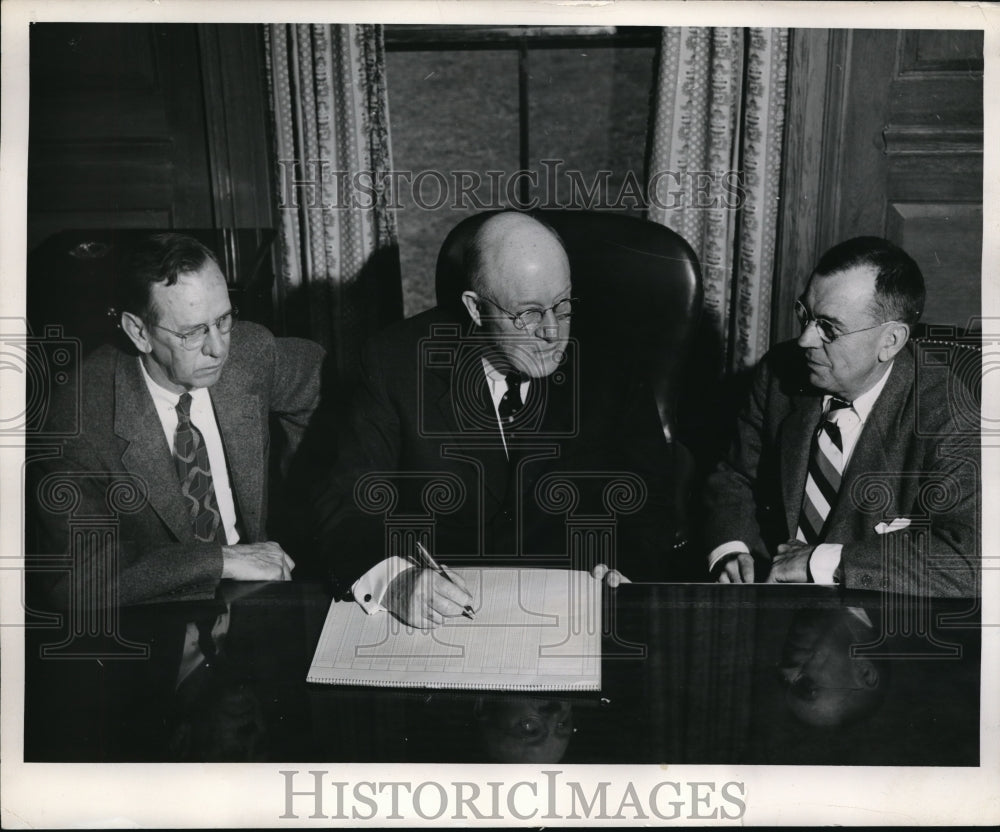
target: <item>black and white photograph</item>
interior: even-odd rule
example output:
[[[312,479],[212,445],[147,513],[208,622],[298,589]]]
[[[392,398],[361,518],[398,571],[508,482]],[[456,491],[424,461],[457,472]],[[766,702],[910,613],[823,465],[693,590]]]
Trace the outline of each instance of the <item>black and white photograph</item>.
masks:
[[[989,371],[1000,353],[997,216],[997,116],[985,90],[996,86],[1000,14],[987,4],[921,3],[271,3],[4,2],[0,379],[3,827],[139,827],[711,825],[991,825],[1000,823],[1000,535],[992,502],[1000,477]]]

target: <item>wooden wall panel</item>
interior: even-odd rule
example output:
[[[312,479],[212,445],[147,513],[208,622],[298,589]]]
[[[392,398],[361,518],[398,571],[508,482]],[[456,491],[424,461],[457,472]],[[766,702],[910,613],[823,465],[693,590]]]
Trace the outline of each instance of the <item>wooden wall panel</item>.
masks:
[[[174,227],[191,229],[229,227],[266,228],[274,226],[271,161],[261,26],[247,24],[225,25],[88,23],[44,23],[31,26],[31,94],[29,144],[28,250],[32,250],[53,233],[70,228]]]
[[[172,226],[211,227],[212,211],[201,89],[202,84],[195,26],[185,25],[53,23],[33,25],[31,33],[31,97],[29,139],[28,246],[31,251],[48,236],[67,227],[130,227],[147,224],[153,217]]]
[[[261,26],[247,24],[229,25],[203,24],[198,26],[198,37],[203,75],[204,102],[208,136],[209,161],[213,198],[213,217],[215,227],[244,228],[267,228],[274,226],[274,191],[271,185],[271,169],[274,165],[269,140],[267,93],[262,59],[263,47]]]
[[[929,297],[924,322],[963,326],[980,312],[983,177],[983,34],[977,31],[797,30],[793,32],[785,178],[778,262],[774,340],[786,339],[797,331],[787,303],[803,290],[813,264],[827,247],[850,237],[869,234],[888,237],[910,251],[925,272]],[[813,165],[821,170],[816,192],[806,171]],[[825,85],[816,75],[825,72]]]
[[[980,314],[980,289],[982,229],[982,203],[925,203],[893,203],[890,208],[887,236],[900,245],[920,263],[928,290],[924,316],[924,321],[966,326]]]

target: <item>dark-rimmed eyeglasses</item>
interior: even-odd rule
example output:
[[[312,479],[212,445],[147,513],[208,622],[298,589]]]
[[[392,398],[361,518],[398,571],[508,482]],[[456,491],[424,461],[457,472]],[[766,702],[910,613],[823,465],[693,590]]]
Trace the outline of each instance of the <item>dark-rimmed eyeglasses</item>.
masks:
[[[202,347],[212,327],[216,328],[221,335],[230,334],[239,309],[233,307],[210,324],[200,324],[184,332],[178,332],[157,324],[151,324],[150,326],[166,331],[179,339],[181,347],[186,350],[196,350]]]
[[[578,298],[566,298],[545,309],[529,309],[516,314],[510,312],[488,297],[480,296],[480,300],[485,300],[502,312],[513,323],[514,327],[520,330],[534,330],[541,324],[547,313],[551,311],[558,323],[569,320],[574,312],[574,306],[580,302]]]
[[[833,323],[826,319],[813,317],[808,311],[801,300],[796,300],[794,308],[802,333],[812,324],[816,324],[821,340],[825,343],[831,343],[839,338],[874,329],[889,323],[896,323],[896,321],[886,321],[875,325],[846,332],[840,332]]]

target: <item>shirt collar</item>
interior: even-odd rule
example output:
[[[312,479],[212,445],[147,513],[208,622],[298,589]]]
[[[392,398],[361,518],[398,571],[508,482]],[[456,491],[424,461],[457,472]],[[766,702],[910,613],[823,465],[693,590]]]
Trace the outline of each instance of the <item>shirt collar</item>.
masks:
[[[852,403],[852,407],[862,423],[866,422],[880,394],[885,386],[892,371],[894,361],[893,361],[876,384],[864,393],[857,397]],[[830,402],[833,396],[828,394],[823,397],[823,408],[825,413],[829,408]]]
[[[490,387],[491,397],[496,405],[502,397],[507,392],[506,375],[496,368],[492,364],[485,356],[481,356],[482,363],[487,380]],[[527,391],[530,378],[526,376],[522,376],[521,390],[523,399]]]
[[[174,410],[178,404],[181,394],[169,390],[158,383],[150,376],[140,355],[137,359],[144,382],[156,406]],[[191,394],[193,404],[209,394],[207,388],[195,388],[187,392]]]

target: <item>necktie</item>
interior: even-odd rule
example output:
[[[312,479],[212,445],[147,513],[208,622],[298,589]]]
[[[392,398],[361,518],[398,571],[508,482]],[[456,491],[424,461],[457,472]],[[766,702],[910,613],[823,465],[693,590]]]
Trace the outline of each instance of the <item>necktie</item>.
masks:
[[[190,419],[192,396],[188,393],[183,393],[176,406],[178,423],[175,435],[175,462],[182,493],[187,503],[195,537],[202,542],[225,542],[225,533],[217,503],[208,454],[202,434]]]
[[[524,403],[521,396],[521,385],[526,378],[515,370],[506,375],[507,390],[503,395],[498,406],[498,413],[502,424],[505,428],[511,425],[524,407]]]
[[[811,545],[822,541],[825,524],[838,493],[844,468],[843,445],[838,420],[848,413],[852,403],[833,397],[821,421],[813,440],[796,538]]]

